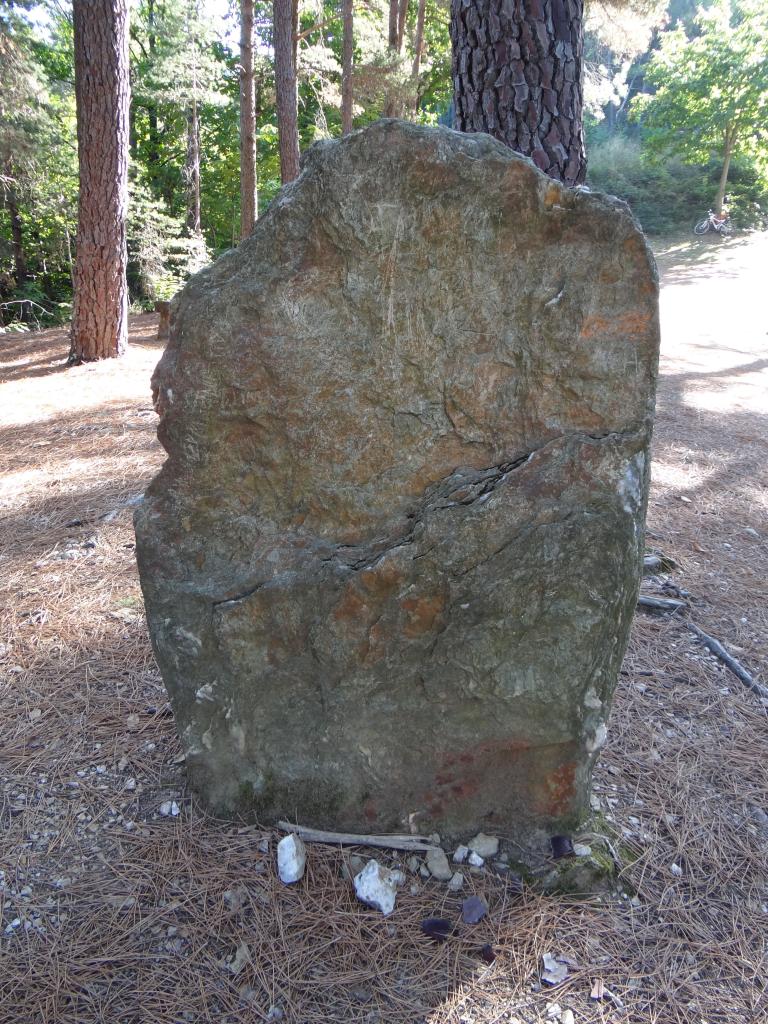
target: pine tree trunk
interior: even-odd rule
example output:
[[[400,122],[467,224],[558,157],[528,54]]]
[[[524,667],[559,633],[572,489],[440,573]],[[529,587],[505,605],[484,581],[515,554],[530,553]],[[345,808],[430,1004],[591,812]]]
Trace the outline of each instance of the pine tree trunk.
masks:
[[[402,46],[402,33],[404,32],[405,16],[407,9],[408,0],[389,0],[388,43],[388,47],[394,69],[396,69]],[[396,76],[389,83],[388,94],[385,101],[383,113],[385,117],[397,117],[401,113]]]
[[[342,71],[342,104],[341,108],[342,122],[342,134],[349,134],[353,127],[353,85],[352,81],[354,48],[353,0],[343,0],[343,48]]]
[[[73,0],[73,15],[79,171],[79,198],[70,364],[121,355],[127,344],[126,230],[129,98],[128,39],[128,0]]]
[[[13,181],[13,169],[11,165],[6,164],[6,175],[9,180],[5,187],[4,204],[8,212],[10,221],[15,286],[18,290],[24,285],[28,277],[28,269],[23,242],[23,224],[19,208],[17,195]]]
[[[468,132],[486,132],[532,159],[542,171],[570,186],[583,182],[586,172],[582,120],[583,0],[452,0],[451,33],[453,52],[453,79],[456,129]]]
[[[240,170],[241,214],[240,219],[241,239],[247,238],[253,230],[258,214],[257,180],[256,167],[256,129],[255,86],[253,56],[254,34],[254,0],[241,0],[240,79]]]
[[[424,45],[425,12],[426,4],[426,0],[418,0],[416,32],[414,43],[414,58],[412,67],[413,89],[414,94],[413,103],[413,112],[416,113],[418,109],[419,99],[419,78],[422,52]]]
[[[187,109],[186,117],[187,121],[187,149],[184,174],[187,192],[187,210],[186,225],[191,234],[200,234],[201,230],[200,164],[200,139],[198,106],[197,101],[193,100]]]
[[[299,173],[299,150],[297,100],[296,49],[297,0],[273,0],[273,29],[276,99],[281,176],[283,184],[295,179]]]

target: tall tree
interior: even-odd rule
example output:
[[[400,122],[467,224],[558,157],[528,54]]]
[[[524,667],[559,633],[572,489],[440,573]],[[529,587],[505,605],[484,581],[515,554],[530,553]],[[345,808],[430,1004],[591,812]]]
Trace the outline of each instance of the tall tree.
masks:
[[[409,0],[389,0],[388,39],[388,47],[391,64],[391,72],[384,112],[384,116],[393,117],[401,115],[403,104],[401,74],[401,64],[405,27]]]
[[[342,123],[342,134],[349,134],[353,127],[353,83],[352,78],[354,54],[354,23],[353,0],[342,0],[343,28],[342,83],[341,111]]]
[[[583,0],[452,0],[451,33],[453,52],[452,67],[456,129],[468,132],[487,132],[520,153],[530,157],[542,171],[570,186],[583,182],[586,172],[582,117]]]
[[[422,53],[424,46],[424,37],[426,6],[426,0],[418,0],[416,31],[414,42],[414,57],[412,67],[413,91],[413,110],[414,114],[418,111],[419,101],[419,77],[421,65]]]
[[[256,169],[256,105],[253,49],[254,51],[254,0],[241,0],[240,75],[240,141],[241,239],[247,238],[253,230],[258,214],[257,176]]]
[[[695,38],[689,39],[683,26],[664,36],[660,50],[655,52],[646,71],[646,82],[656,89],[653,95],[637,96],[633,102],[633,115],[641,120],[647,142],[657,151],[672,150],[688,162],[705,163],[713,152],[718,154],[721,170],[713,207],[721,214],[732,157],[738,153],[765,152],[765,126],[768,119],[768,9],[763,1],[741,0],[733,4],[720,0],[710,8],[701,11],[694,23]]]
[[[127,344],[126,224],[127,193],[129,82],[128,53],[128,0],[73,0],[73,16],[79,172],[79,195],[73,314],[69,364],[121,355]]]
[[[295,179],[299,173],[299,140],[298,129],[296,52],[298,33],[298,0],[273,0],[273,32],[277,118],[281,176],[283,184]]]

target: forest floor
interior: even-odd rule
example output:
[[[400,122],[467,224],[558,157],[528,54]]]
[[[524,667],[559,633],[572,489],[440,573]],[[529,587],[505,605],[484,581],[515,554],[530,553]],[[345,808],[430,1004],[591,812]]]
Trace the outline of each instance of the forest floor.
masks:
[[[282,1020],[289,1024],[491,1024],[544,1021],[728,1024],[768,1021],[768,701],[747,689],[685,627],[688,619],[716,638],[763,683],[768,683],[768,318],[765,313],[768,234],[726,241],[706,238],[661,245],[663,350],[647,547],[675,559],[675,572],[646,580],[647,593],[689,592],[684,615],[637,615],[594,788],[604,824],[623,853],[625,895],[609,901],[514,895],[504,878],[489,872],[468,875],[462,897],[419,878],[401,892],[395,914],[386,919],[358,903],[340,871],[350,852],[312,845],[305,881],[287,889],[275,877],[273,832],[214,821],[188,798],[170,709],[149,647],[134,559],[132,510],[161,461],[148,377],[160,354],[152,315],[131,318],[131,347],[123,360],[65,369],[66,335],[61,329],[0,339],[0,629],[0,1024],[220,1024]],[[420,919],[434,915],[457,917],[461,898],[472,891],[486,894],[491,911],[482,923],[438,946],[421,934]],[[544,952],[569,956],[569,977],[554,989],[539,984]],[[497,958],[487,965],[477,952],[491,942]],[[605,985],[602,999],[589,998],[596,978]],[[172,800],[180,813],[159,814]]]

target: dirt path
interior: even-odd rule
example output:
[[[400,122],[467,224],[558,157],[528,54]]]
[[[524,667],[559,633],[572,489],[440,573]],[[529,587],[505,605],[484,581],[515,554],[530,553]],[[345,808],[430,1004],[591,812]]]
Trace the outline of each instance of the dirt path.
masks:
[[[765,1024],[768,920],[768,735],[766,707],[701,647],[679,618],[638,615],[615,703],[609,742],[594,783],[599,829],[611,837],[623,866],[625,897],[609,903],[516,897],[502,872],[468,875],[464,890],[488,896],[489,917],[458,939],[435,946],[420,933],[419,921],[434,914],[456,917],[460,898],[414,876],[387,921],[356,903],[341,873],[348,854],[314,847],[307,882],[288,890],[275,881],[273,834],[214,822],[187,800],[171,716],[149,649],[133,557],[132,507],[161,460],[147,382],[158,355],[153,317],[133,318],[130,354],[119,362],[63,370],[64,332],[0,339],[0,741],[0,1024],[230,1024],[268,1020],[302,1024],[506,1024],[574,1018],[576,1022]],[[708,238],[662,247],[664,336],[648,546],[675,558],[678,570],[646,581],[648,593],[688,593],[689,617],[721,640],[764,683],[768,683],[766,645],[768,546],[768,324],[765,312],[768,235],[711,245]],[[544,951],[571,957],[568,980],[555,990],[541,989],[538,977]],[[610,994],[591,1001],[593,979],[601,979]],[[491,943],[497,958],[488,965],[479,950]],[[159,813],[175,800],[179,815]]]

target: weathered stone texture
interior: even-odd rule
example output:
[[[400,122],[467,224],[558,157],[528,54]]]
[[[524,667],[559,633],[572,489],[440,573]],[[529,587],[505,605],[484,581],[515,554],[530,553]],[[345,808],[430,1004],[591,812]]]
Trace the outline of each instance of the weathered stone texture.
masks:
[[[344,139],[311,147],[299,179],[283,191],[246,242],[195,277],[174,302],[171,342],[154,376],[161,438],[170,456],[137,514],[137,549],[152,639],[182,735],[192,785],[220,812],[292,817],[308,825],[360,830],[400,829],[409,820],[450,833],[560,827],[586,807],[590,767],[605,736],[605,721],[634,606],[641,556],[658,339],[656,270],[637,225],[619,201],[561,187],[492,138],[384,121]]]

